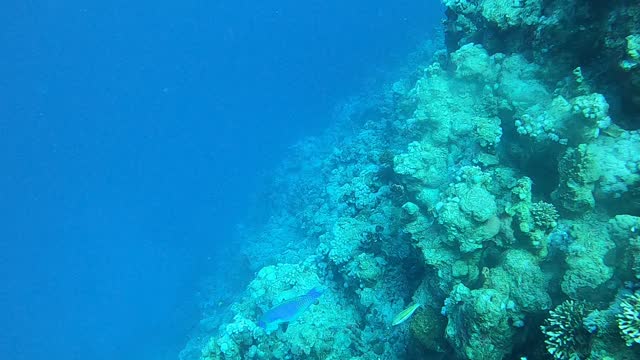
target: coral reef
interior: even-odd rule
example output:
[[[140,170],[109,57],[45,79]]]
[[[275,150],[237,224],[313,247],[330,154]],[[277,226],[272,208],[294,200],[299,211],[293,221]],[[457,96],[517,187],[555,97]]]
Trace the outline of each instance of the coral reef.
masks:
[[[615,2],[595,2],[584,0],[558,1],[522,0],[484,0],[480,1],[458,0],[442,1],[447,6],[445,29],[446,43],[450,52],[468,43],[481,43],[491,53],[528,53],[537,63],[546,66],[547,78],[552,81],[564,76],[578,65],[588,74],[596,85],[603,88],[607,87],[612,96],[620,96],[624,102],[619,110],[631,114],[637,114],[640,110],[640,83],[638,79],[637,54],[640,17],[640,7],[637,3]],[[610,58],[614,61],[602,61]]]
[[[389,84],[344,104],[333,127],[321,136],[299,142],[277,171],[262,204],[268,204],[255,222],[243,228],[241,237],[249,240],[244,253],[255,275],[244,293],[215,324],[201,327],[197,344],[200,359],[412,359],[423,353],[473,360],[551,357],[558,359],[640,359],[638,319],[640,260],[640,4],[628,2],[509,0],[443,0],[446,10],[444,50],[430,52]],[[267,333],[256,324],[262,313],[319,285],[327,289],[316,303],[287,325]],[[422,305],[406,322],[391,327],[394,316],[415,302]]]

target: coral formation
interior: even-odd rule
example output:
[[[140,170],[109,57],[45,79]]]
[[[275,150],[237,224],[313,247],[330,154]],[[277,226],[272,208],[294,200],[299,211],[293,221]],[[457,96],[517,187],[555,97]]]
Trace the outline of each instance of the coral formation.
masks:
[[[459,283],[454,289],[448,299],[451,303],[446,310],[448,321],[446,329],[446,338],[452,345],[460,357],[474,359],[503,359],[510,351],[516,329],[510,325],[510,316],[506,310],[508,299],[505,294],[493,289],[481,289],[471,290]]]
[[[640,217],[628,215],[618,215],[609,220],[609,231],[617,247],[620,249],[618,259],[618,266],[621,272],[634,280],[640,279]]]
[[[423,307],[416,312],[411,322],[410,330],[413,337],[425,348],[431,351],[438,352],[444,352],[446,348],[446,343],[444,340],[444,333],[446,325],[446,318],[441,315],[440,312],[429,307]]]
[[[640,15],[640,4],[621,2],[510,0],[444,0],[446,11],[444,50],[432,51],[371,96],[352,99],[339,110],[336,124],[322,136],[300,142],[276,173],[261,222],[243,231],[243,236],[252,239],[245,252],[255,276],[244,295],[230,306],[217,331],[203,326],[196,346],[203,359],[411,359],[425,352],[472,360],[523,358],[545,352],[557,359],[640,359],[637,343],[640,266]],[[292,322],[268,333],[257,325],[262,313],[319,285],[327,289],[314,305]],[[411,304],[421,304],[412,317],[392,328],[394,316]]]
[[[572,299],[577,299],[596,301],[609,300],[615,295],[615,291],[604,287],[614,274],[613,264],[608,264],[609,253],[615,248],[615,244],[609,237],[607,224],[598,222],[594,219],[586,219],[583,221],[575,222],[570,232],[573,241],[568,247],[565,260],[568,268],[564,274],[561,286],[562,291]]]

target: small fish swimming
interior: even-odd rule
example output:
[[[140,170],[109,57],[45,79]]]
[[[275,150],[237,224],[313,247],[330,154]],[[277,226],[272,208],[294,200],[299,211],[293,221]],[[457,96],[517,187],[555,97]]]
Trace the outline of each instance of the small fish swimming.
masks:
[[[402,323],[411,317],[413,314],[421,305],[420,303],[415,303],[402,311],[395,316],[392,323],[392,327],[398,325]]]
[[[308,308],[323,294],[323,290],[319,288],[312,288],[307,294],[293,298],[269,310],[262,315],[257,324],[268,332],[278,329],[279,325],[285,323],[285,324],[295,320]]]

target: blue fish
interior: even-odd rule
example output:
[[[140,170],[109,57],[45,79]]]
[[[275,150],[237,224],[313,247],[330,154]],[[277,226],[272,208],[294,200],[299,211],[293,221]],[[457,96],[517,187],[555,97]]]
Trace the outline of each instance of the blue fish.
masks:
[[[318,299],[322,294],[324,290],[317,288],[312,288],[307,294],[293,298],[269,310],[262,315],[257,324],[268,332],[270,332],[278,328],[280,324],[286,324],[296,319]]]

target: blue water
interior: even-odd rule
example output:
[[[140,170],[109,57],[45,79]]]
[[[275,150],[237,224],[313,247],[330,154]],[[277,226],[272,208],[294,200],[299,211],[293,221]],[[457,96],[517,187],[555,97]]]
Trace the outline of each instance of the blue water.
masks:
[[[442,15],[438,2],[365,0],[343,1],[179,1],[44,2],[31,0],[7,2],[0,13],[0,181],[0,359],[174,359],[199,315],[195,298],[199,280],[211,274],[238,245],[232,242],[234,226],[249,210],[251,196],[260,186],[261,176],[277,163],[289,145],[304,136],[319,133],[328,126],[333,105],[363,88],[366,79],[385,73],[428,35]],[[243,271],[242,264],[230,264],[226,271]]]

